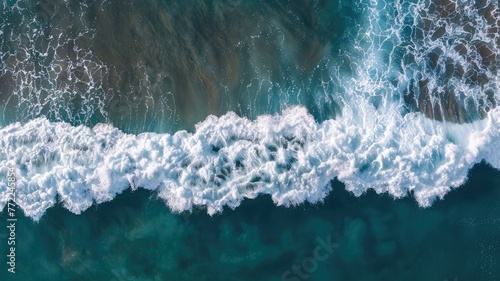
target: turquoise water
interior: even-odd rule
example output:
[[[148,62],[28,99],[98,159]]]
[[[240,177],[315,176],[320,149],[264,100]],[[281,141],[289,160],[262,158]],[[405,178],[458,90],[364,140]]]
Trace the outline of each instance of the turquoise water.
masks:
[[[500,280],[500,63],[500,8],[497,0],[461,1],[438,0],[356,1],[332,0],[183,0],[10,0],[0,4],[0,209],[0,280],[370,280]],[[15,252],[15,274],[8,271],[10,256]],[[15,204],[15,231],[12,226],[11,204]],[[12,181],[15,186],[15,199],[10,198]]]
[[[276,207],[267,196],[245,201],[237,210],[225,210],[223,214],[211,217],[200,211],[182,215],[172,214],[162,202],[144,190],[124,193],[111,202],[94,207],[80,215],[74,215],[60,206],[52,208],[37,224],[27,217],[19,217],[17,232],[17,273],[13,275],[0,270],[1,280],[256,280],[297,280],[293,274],[283,279],[283,274],[295,265],[301,266],[305,258],[313,256],[318,243],[316,239],[331,239],[333,252],[310,273],[302,269],[303,274],[311,275],[306,280],[496,280],[500,277],[500,174],[482,163],[474,168],[466,185],[446,196],[444,200],[427,209],[420,209],[412,199],[395,200],[370,193],[357,198],[345,191],[341,183],[333,181],[333,191],[322,204],[314,205],[307,204],[292,208]],[[0,250],[5,253],[7,244],[1,243]],[[5,222],[7,216],[2,212],[1,221]]]

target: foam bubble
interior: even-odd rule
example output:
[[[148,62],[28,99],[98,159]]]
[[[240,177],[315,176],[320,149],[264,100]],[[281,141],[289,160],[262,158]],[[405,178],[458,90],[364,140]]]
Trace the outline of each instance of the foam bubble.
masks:
[[[78,214],[96,203],[109,201],[129,187],[133,189],[140,187],[157,192],[173,211],[179,212],[189,210],[195,205],[205,206],[210,214],[222,211],[224,206],[237,207],[244,198],[254,198],[260,194],[269,194],[277,205],[291,206],[307,202],[315,203],[322,201],[331,189],[329,182],[335,177],[346,184],[346,188],[358,196],[370,189],[399,198],[412,192],[421,207],[430,206],[435,199],[444,197],[446,193],[464,182],[471,167],[482,160],[488,161],[495,168],[499,168],[497,147],[500,143],[500,110],[495,109],[483,120],[464,125],[443,123],[430,120],[417,113],[402,115],[377,111],[370,103],[358,104],[369,118],[362,118],[353,110],[345,110],[341,118],[317,124],[304,107],[293,107],[284,111],[282,115],[264,115],[254,121],[229,113],[220,117],[211,116],[198,125],[194,134],[183,131],[172,134],[145,133],[137,135],[125,134],[110,125],[99,125],[92,128],[81,126],[76,127],[60,122],[50,122],[43,117],[24,124],[12,124],[0,130],[0,172],[4,178],[8,167],[15,167],[17,174],[16,202],[26,215],[38,220],[58,199],[69,210]],[[2,207],[6,202],[7,187],[4,180],[0,185]]]

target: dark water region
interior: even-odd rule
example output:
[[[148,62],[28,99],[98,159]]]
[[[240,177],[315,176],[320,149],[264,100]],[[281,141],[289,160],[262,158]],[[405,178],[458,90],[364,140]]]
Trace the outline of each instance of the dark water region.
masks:
[[[363,80],[360,73],[372,76],[370,83],[383,85],[365,89],[375,105],[387,96],[395,95],[395,101],[404,100],[409,110],[425,113],[430,118],[455,122],[468,122],[482,118],[497,105],[498,50],[500,46],[499,26],[500,16],[493,1],[476,1],[471,4],[448,1],[422,1],[420,10],[413,1],[371,3],[367,1],[213,0],[209,1],[193,0],[188,1],[154,0],[141,1],[95,0],[7,1],[0,9],[0,98],[5,111],[0,121],[6,124],[18,121],[27,121],[43,115],[52,120],[92,126],[100,122],[109,122],[128,132],[174,132],[179,129],[192,129],[195,123],[204,120],[209,113],[219,115],[230,111],[251,118],[267,113],[276,113],[293,104],[303,104],[319,121],[337,117],[344,105],[345,86],[353,79]],[[363,68],[376,56],[380,56],[387,68]]]
[[[5,122],[24,121],[41,115],[75,124],[93,125],[97,122],[110,122],[127,131],[174,131],[179,128],[192,128],[194,123],[202,120],[209,114],[221,114],[230,111],[253,118],[262,113],[274,113],[289,105],[311,103],[314,86],[321,87],[321,80],[329,80],[326,64],[321,62],[331,51],[334,41],[345,28],[340,16],[342,12],[354,13],[348,6],[341,7],[338,1],[165,1],[118,1],[114,0],[72,1],[18,1],[11,7],[2,7],[0,25],[3,29],[1,46],[2,50],[1,97],[8,110]]]
[[[236,210],[226,209],[223,214],[210,217],[203,211],[195,211],[191,214],[172,214],[162,202],[149,192],[141,189],[134,192],[126,192],[110,202],[96,206],[80,215],[74,215],[62,207],[50,208],[38,224],[19,215],[17,231],[17,273],[13,275],[7,272],[4,261],[0,273],[1,280],[247,280],[472,280],[499,280],[500,273],[500,172],[480,163],[470,173],[469,181],[429,209],[419,209],[412,198],[396,200],[370,192],[358,198],[348,194],[340,182],[333,182],[333,191],[323,204],[302,206],[291,208],[276,207],[268,196],[246,201]],[[330,250],[318,250],[319,259],[307,259],[315,256],[315,250],[326,243],[331,245]],[[0,253],[6,253],[7,244],[2,238]],[[0,221],[5,223],[7,218],[4,211],[0,217]],[[294,265],[301,270],[294,273]]]
[[[498,88],[496,82],[492,88],[488,85],[498,77],[500,55],[497,51],[500,47],[500,12],[495,8],[494,1],[470,1],[468,5],[462,5],[455,1],[443,0],[425,2],[426,7],[416,16],[411,28],[407,28],[406,39],[409,44],[404,43],[404,47],[423,46],[426,51],[420,52],[406,52],[402,55],[405,67],[410,68],[414,65],[422,64],[420,71],[412,82],[416,84],[413,91],[409,91],[405,98],[406,103],[413,109],[424,113],[432,119],[459,122],[467,122],[473,119],[482,118],[499,103],[495,99],[495,93]],[[464,88],[480,88],[483,97],[474,102]],[[433,106],[433,99],[439,100],[439,106]],[[485,36],[478,36],[480,32]]]

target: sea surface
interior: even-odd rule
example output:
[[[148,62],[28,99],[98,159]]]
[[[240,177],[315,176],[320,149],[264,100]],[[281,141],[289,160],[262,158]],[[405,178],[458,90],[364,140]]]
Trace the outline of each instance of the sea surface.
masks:
[[[0,274],[1,280],[466,280],[500,280],[500,3],[496,0],[383,0],[379,1],[309,0],[186,0],[81,0],[6,0],[0,4],[0,209]]]

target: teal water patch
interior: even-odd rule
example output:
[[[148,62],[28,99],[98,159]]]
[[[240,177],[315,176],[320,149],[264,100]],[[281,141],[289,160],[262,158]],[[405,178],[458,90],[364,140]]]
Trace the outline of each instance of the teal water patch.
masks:
[[[467,183],[430,208],[421,210],[411,198],[397,200],[370,192],[360,197],[350,195],[338,181],[333,182],[333,191],[321,205],[306,204],[292,208],[276,207],[267,195],[245,201],[235,210],[225,210],[222,215],[208,216],[204,210],[195,210],[191,213],[174,214],[150,192],[140,189],[134,192],[126,191],[110,202],[95,206],[80,215],[74,215],[61,206],[50,209],[37,224],[18,214],[16,233],[16,274],[9,273],[5,262],[7,250],[6,230],[2,227],[0,249],[2,260],[0,280],[228,280],[437,280],[497,280],[500,276],[500,173],[483,163],[472,169]],[[7,224],[7,212],[0,214],[0,222]]]
[[[2,250],[10,261],[15,253],[16,276],[0,270],[2,280],[238,280],[498,280],[499,245],[498,173],[483,165],[476,167],[463,191],[446,194],[463,183],[470,167],[483,160],[499,169],[499,66],[498,1],[359,1],[303,1],[281,0],[239,1],[220,0],[160,1],[86,0],[8,1],[0,9],[0,205],[8,201],[7,169],[16,169],[17,205],[37,223],[20,215],[14,229],[3,211]],[[412,200],[393,201],[386,193],[398,198],[412,194],[421,206],[428,207],[439,198],[448,198],[426,210],[419,209]],[[303,203],[324,201],[332,178],[338,179],[325,203],[316,207]],[[173,214],[165,205],[176,211],[191,211],[195,214]],[[7,243],[16,235],[15,251]],[[149,131],[168,134],[134,134]],[[301,206],[287,209],[274,205]]]

